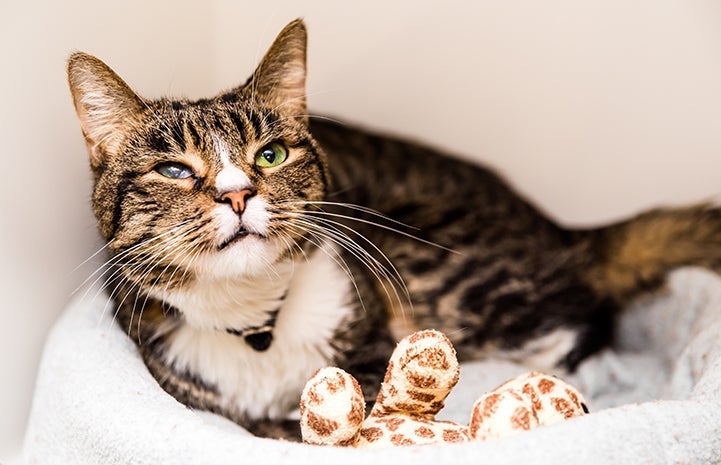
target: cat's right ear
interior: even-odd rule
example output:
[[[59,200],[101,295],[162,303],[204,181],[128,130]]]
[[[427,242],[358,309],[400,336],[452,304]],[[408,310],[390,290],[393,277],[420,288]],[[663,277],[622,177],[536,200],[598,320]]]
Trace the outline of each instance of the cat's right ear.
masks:
[[[248,82],[243,88],[254,98],[268,105],[273,109],[307,123],[306,94],[306,60],[307,32],[303,20],[296,19],[284,27],[275,40]]]
[[[69,60],[67,70],[69,84],[75,107],[89,151],[91,165],[96,168],[101,167],[106,161],[107,157],[116,153],[123,138],[144,111],[145,104],[113,70],[100,60],[93,56],[80,52],[72,55]]]

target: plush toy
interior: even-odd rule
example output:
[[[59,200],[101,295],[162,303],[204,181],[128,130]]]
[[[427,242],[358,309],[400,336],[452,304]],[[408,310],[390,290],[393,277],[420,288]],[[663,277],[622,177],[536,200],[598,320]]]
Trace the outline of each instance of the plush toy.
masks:
[[[548,425],[588,412],[582,396],[575,388],[555,377],[536,372],[527,373],[509,381],[481,397],[474,405],[468,427],[434,419],[443,406],[446,398],[459,379],[459,367],[454,348],[444,334],[433,330],[425,330],[412,334],[401,341],[393,353],[376,401],[368,417],[364,420],[365,404],[359,384],[352,376],[339,368],[329,367],[320,370],[308,381],[302,394],[300,406],[303,441],[310,444],[361,447],[373,447],[496,439],[541,425]]]

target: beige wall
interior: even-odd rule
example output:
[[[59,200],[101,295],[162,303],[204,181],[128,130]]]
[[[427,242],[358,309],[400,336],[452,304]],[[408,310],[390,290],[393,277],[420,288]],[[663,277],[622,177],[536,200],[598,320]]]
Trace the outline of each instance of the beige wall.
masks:
[[[210,13],[172,0],[154,3],[138,0],[114,3],[123,5],[120,11],[91,0],[64,1],[31,1],[25,2],[4,2],[0,8],[0,43],[2,64],[0,70],[0,143],[2,186],[0,201],[0,367],[0,461],[4,463],[20,445],[44,337],[74,289],[90,271],[90,267],[73,270],[98,247],[93,218],[88,208],[90,184],[84,145],[75,118],[64,75],[65,60],[73,50],[84,50],[106,57],[142,90],[150,94],[167,93],[177,89],[195,93],[208,79],[213,64],[208,54]]]
[[[0,5],[1,72],[0,147],[3,163],[0,240],[0,368],[0,462],[12,455],[22,435],[43,339],[73,290],[92,269],[72,270],[99,246],[88,204],[90,185],[83,146],[64,82],[64,60],[73,49],[100,55],[140,92],[149,96],[168,94],[198,97],[243,82],[281,25],[298,16],[305,16],[310,30],[309,97],[313,109],[370,126],[400,132],[495,166],[543,208],[568,224],[592,224],[608,221],[652,205],[694,201],[716,196],[721,188],[721,4],[717,0],[566,0],[511,2],[500,0],[430,2],[426,1],[304,2],[293,1],[259,2],[216,0],[209,2],[132,0],[105,7],[91,0],[39,1]]]

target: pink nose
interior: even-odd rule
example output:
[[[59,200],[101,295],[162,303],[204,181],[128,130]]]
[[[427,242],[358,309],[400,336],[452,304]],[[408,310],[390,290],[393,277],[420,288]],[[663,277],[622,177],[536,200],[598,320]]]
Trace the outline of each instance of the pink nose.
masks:
[[[252,190],[248,189],[244,189],[240,191],[234,191],[225,193],[220,196],[219,201],[230,204],[234,211],[239,214],[244,212],[245,208],[246,208],[247,200],[256,193]]]

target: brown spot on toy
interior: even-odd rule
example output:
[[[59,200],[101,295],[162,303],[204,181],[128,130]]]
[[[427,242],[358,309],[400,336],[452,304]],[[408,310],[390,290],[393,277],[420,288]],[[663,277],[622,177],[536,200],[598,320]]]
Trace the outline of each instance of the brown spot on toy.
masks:
[[[539,389],[542,394],[546,394],[550,392],[555,386],[554,382],[548,379],[543,379],[539,381],[538,386]]]
[[[483,417],[487,417],[493,413],[496,405],[500,397],[499,393],[493,393],[486,398],[483,405],[482,411]]]
[[[351,377],[353,388],[356,394],[361,398],[363,398],[362,388],[361,387],[357,380],[355,378]]]
[[[410,402],[401,402],[394,405],[395,409],[403,412],[407,412],[418,413],[425,410],[426,405]]]
[[[326,383],[328,391],[332,394],[334,394],[338,392],[342,387],[338,382],[327,380]]]
[[[378,418],[378,417],[382,417],[388,414],[390,412],[387,412],[385,408],[380,405],[380,404],[376,403],[369,415],[369,417]]]
[[[552,398],[551,402],[556,411],[562,414],[565,419],[567,419],[574,416],[573,410],[573,406],[566,400],[561,398]]]
[[[326,386],[328,386],[328,392],[332,393],[330,394],[335,394],[340,388],[336,382],[328,380],[326,383]]]
[[[435,376],[430,375],[428,376],[424,376],[414,372],[406,372],[406,377],[411,384],[415,387],[423,389],[430,389],[438,387],[438,382]]]
[[[357,441],[357,439],[355,436],[344,440],[337,441],[334,445],[336,446],[343,447],[347,447],[355,445]]]
[[[522,392],[531,400],[533,408],[537,411],[542,410],[543,406],[537,393],[530,383],[526,383],[522,388]]]
[[[381,436],[382,438],[383,433],[381,429],[377,427],[371,427],[367,428],[363,428],[360,432],[361,436],[367,441],[371,443],[377,441]]]
[[[363,422],[365,414],[365,410],[364,406],[362,402],[353,403],[350,411],[347,416],[347,419],[350,424],[360,424]]]
[[[429,330],[425,330],[423,331],[419,331],[413,334],[409,337],[409,343],[411,344],[415,344],[421,340],[424,339],[433,337],[439,334],[441,334],[434,331]]]
[[[308,415],[308,425],[314,432],[323,437],[328,436],[337,430],[339,426],[337,422],[333,420],[323,417],[309,410]]]
[[[417,428],[414,432],[417,436],[428,439],[434,438],[435,434],[430,428],[422,426],[422,427]]]
[[[400,434],[393,434],[390,438],[392,444],[397,446],[410,445],[414,444],[414,441],[411,440],[405,437],[404,435]]]
[[[438,413],[444,406],[444,402],[442,401],[435,401],[430,404],[431,405],[427,405],[421,410],[419,410],[419,412],[425,415],[434,415]]]
[[[475,408],[473,412],[469,427],[469,432],[471,436],[475,438],[477,433],[481,426],[485,417],[482,416],[478,408]]]
[[[420,367],[425,367],[446,370],[450,368],[450,364],[445,353],[442,349],[434,347],[435,348],[428,348],[419,353],[415,359]]]
[[[574,404],[578,404],[579,402],[578,396],[572,390],[568,388],[565,389],[566,393],[571,400]]]
[[[518,407],[514,412],[510,420],[513,428],[516,429],[526,430],[530,429],[530,412],[527,408],[523,407]]]
[[[451,429],[445,429],[443,432],[443,440],[446,442],[456,442],[463,441],[464,437],[459,433],[459,431]]]
[[[392,377],[392,373],[394,369],[394,365],[393,361],[389,361],[386,372],[384,378],[383,383],[387,384],[391,383]]]
[[[397,430],[400,425],[405,422],[405,419],[396,417],[386,419],[378,420],[379,423],[384,423],[388,429],[388,430],[392,432]]]
[[[435,398],[436,396],[432,394],[417,391],[411,390],[412,391],[408,391],[408,393],[409,397],[413,399],[421,402],[428,403],[432,402]]]
[[[307,392],[308,400],[311,405],[320,405],[324,401],[323,397],[319,395],[315,389],[312,389]]]
[[[386,396],[383,389],[381,389],[378,394],[376,398],[376,404],[379,405],[384,403],[386,399]]]
[[[471,424],[478,424],[482,423],[485,418],[481,413],[479,409],[475,408],[473,412],[471,420]]]
[[[345,388],[346,386],[346,380],[343,375],[339,372],[337,372],[336,375],[340,388]]]

